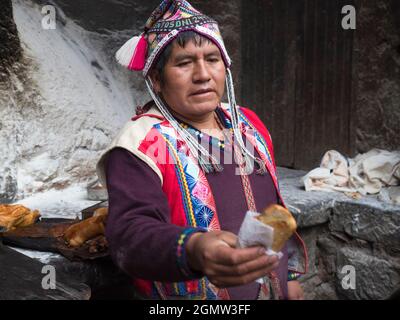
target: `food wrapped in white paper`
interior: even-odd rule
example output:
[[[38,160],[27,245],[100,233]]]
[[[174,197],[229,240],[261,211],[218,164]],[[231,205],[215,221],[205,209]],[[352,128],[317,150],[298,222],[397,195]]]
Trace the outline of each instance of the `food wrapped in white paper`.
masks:
[[[240,228],[238,236],[238,240],[237,247],[242,248],[250,247],[255,246],[263,246],[266,250],[266,254],[271,256],[276,255],[280,260],[283,255],[281,252],[274,252],[271,248],[273,241],[274,234],[274,230],[272,227],[265,224],[255,218],[260,215],[259,213],[248,211]],[[261,278],[255,281],[260,284],[264,284],[264,280],[265,279]]]
[[[279,259],[284,255],[280,252],[274,252],[271,248],[273,241],[274,234],[274,230],[272,227],[265,224],[255,218],[260,215],[259,213],[248,211],[240,228],[238,236],[238,242],[237,247],[242,248],[250,247],[255,246],[261,246],[265,248],[267,255],[275,255],[279,257]]]

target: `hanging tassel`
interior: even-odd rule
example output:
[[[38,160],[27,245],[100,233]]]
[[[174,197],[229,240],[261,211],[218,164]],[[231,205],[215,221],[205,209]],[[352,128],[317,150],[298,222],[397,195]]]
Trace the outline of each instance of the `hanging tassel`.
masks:
[[[116,53],[116,59],[118,63],[127,68],[131,70],[140,71],[144,70],[146,56],[147,52],[147,42],[143,33],[141,36],[136,36],[127,41]]]
[[[265,164],[263,160],[259,158],[257,158],[258,169],[256,171],[257,174],[260,175],[265,175],[267,173],[267,169]]]
[[[168,121],[174,129],[178,132],[179,136],[183,139],[189,148],[190,152],[194,158],[198,159],[199,164],[202,169],[205,173],[219,172],[223,171],[223,167],[217,159],[204,148],[197,140],[197,138],[195,138],[185,129],[181,126],[179,124],[171,114],[168,109],[163,102],[155,92],[152,82],[149,76],[145,78],[145,80],[148,90],[153,100],[159,109],[159,110]]]
[[[231,116],[232,126],[234,133],[234,135],[244,157],[244,163],[246,163],[246,168],[252,171],[254,167],[254,162],[258,164],[258,168],[255,172],[259,175],[263,175],[267,173],[267,169],[263,160],[256,156],[247,149],[244,143],[241,132],[240,127],[241,123],[239,121],[239,111],[236,102],[234,90],[233,79],[231,72],[229,68],[227,68],[226,83],[228,100],[229,102]]]

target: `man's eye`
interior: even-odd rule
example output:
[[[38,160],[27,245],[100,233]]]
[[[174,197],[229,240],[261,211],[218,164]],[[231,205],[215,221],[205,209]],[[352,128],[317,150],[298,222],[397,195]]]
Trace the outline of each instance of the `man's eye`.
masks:
[[[219,59],[217,58],[211,58],[207,60],[210,62],[219,62]]]
[[[191,62],[189,61],[185,61],[177,64],[179,65],[177,66],[185,66],[189,64]]]

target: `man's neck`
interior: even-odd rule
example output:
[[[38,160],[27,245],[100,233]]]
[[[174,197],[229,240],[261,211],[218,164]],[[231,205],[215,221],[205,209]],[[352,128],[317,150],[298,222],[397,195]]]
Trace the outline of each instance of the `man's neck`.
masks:
[[[195,128],[200,131],[212,136],[214,136],[222,140],[224,136],[223,135],[222,130],[217,122],[216,117],[215,110],[200,117],[192,117],[188,118],[171,110],[172,114],[177,118],[181,120]]]
[[[174,116],[201,131],[205,130],[216,129],[216,124],[214,115],[214,111],[207,114],[200,117],[186,117],[180,114],[178,114],[174,112]]]

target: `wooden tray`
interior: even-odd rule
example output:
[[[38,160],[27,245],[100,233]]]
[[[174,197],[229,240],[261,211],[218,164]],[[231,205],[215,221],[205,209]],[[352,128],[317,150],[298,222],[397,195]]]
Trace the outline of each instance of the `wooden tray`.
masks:
[[[61,254],[71,260],[92,260],[109,256],[108,249],[100,252],[89,252],[89,243],[86,243],[80,247],[76,248],[69,247],[65,242],[62,237],[66,229],[73,224],[79,222],[79,220],[46,218],[43,219],[31,226],[17,229],[11,231],[0,233],[0,238],[2,238],[4,244],[27,249],[48,252],[53,252]],[[103,235],[90,241],[104,241]]]

